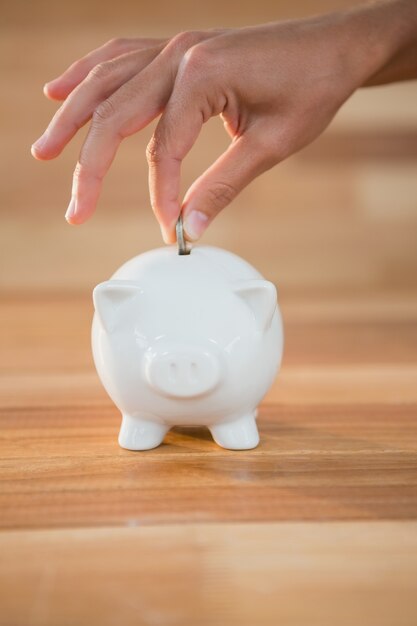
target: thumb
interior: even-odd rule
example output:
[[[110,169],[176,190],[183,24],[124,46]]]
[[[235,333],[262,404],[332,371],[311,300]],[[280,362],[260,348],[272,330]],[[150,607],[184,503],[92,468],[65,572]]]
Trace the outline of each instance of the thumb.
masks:
[[[252,180],[275,164],[279,160],[271,155],[270,147],[265,148],[253,132],[248,132],[233,140],[226,151],[194,182],[185,195],[182,207],[184,229],[187,239],[193,241],[199,239],[208,226],[218,213],[230,203]]]

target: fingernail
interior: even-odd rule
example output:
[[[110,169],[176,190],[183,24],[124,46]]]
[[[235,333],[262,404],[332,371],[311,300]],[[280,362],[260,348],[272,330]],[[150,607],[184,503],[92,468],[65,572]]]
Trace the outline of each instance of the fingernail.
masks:
[[[52,79],[52,80],[45,83],[43,87],[43,92],[46,93],[49,89],[54,87],[55,85],[55,84],[59,82],[57,79]]]
[[[208,225],[208,216],[202,212],[197,210],[192,210],[185,218],[184,223],[184,227],[185,233],[188,239],[193,241],[199,239],[207,227]]]
[[[170,243],[167,231],[166,231],[162,225],[160,225],[160,228],[163,240],[165,244],[169,244]]]
[[[65,219],[70,223],[73,216],[75,215],[76,211],[76,202],[75,197],[72,197],[66,212],[65,215]]]
[[[31,149],[32,153],[37,151],[43,147],[46,142],[47,138],[46,133],[44,133],[40,138],[33,143]]]

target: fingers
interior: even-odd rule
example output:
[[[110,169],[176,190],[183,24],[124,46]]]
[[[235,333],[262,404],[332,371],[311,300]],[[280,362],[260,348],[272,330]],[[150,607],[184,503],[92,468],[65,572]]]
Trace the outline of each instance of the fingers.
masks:
[[[204,56],[208,53],[203,44],[189,50],[179,71],[172,95],[160,120],[147,151],[149,167],[149,184],[152,207],[160,224],[165,243],[175,243],[175,225],[181,210],[179,198],[181,162],[194,144],[205,120],[222,112],[227,101],[218,85],[218,80],[209,57]],[[234,139],[226,151],[192,186],[187,193],[182,206],[185,232],[188,240],[195,240],[199,238],[212,220],[253,178],[273,165],[275,161],[270,149],[259,141],[254,125],[243,135]]]
[[[180,204],[179,199],[181,163],[195,142],[205,120],[220,113],[223,107],[222,99],[215,96],[218,90],[212,89],[206,61],[207,49],[203,43],[189,48],[180,65],[172,94],[147,149],[147,156],[149,168],[149,187],[152,208],[159,222],[165,243],[175,243],[175,225],[180,213]],[[215,98],[210,103],[207,94]]]
[[[100,104],[93,115],[89,132],[84,143],[74,175],[74,181],[71,201],[66,214],[67,221],[72,224],[80,224],[87,220],[94,211],[101,189],[103,179],[111,164],[122,139],[140,130],[159,114],[165,105],[172,90],[173,72],[166,58],[160,55],[139,74],[126,83],[109,98]]]
[[[254,130],[250,129],[244,134],[234,139],[226,151],[215,161],[213,165],[194,182],[185,195],[182,207],[184,230],[187,239],[194,241],[200,238],[211,222],[218,214],[224,208],[256,177],[277,163],[279,159],[276,155],[272,154],[267,142],[260,141]]]
[[[76,133],[91,117],[94,111],[100,103],[105,100],[122,85],[142,70],[158,55],[162,48],[161,44],[160,46],[132,52],[95,66],[79,86],[75,88],[54,116],[43,135],[32,145],[32,153],[37,159],[45,160],[57,157],[66,145]]]
[[[135,39],[114,39],[106,43],[75,62],[59,76],[44,85],[44,92],[47,97],[53,100],[65,100],[74,88],[83,81],[94,67],[99,64],[110,60],[121,55],[132,51],[155,47],[164,44],[164,39],[139,38]]]
[[[147,150],[147,157],[149,168],[149,184],[151,204],[160,225],[163,238],[166,243],[174,243],[176,239],[175,232],[175,225],[180,213],[179,195],[180,186],[181,163],[196,140],[203,124],[203,117],[197,106],[177,111],[177,106],[174,98],[174,104],[168,103],[167,107],[158,124]]]

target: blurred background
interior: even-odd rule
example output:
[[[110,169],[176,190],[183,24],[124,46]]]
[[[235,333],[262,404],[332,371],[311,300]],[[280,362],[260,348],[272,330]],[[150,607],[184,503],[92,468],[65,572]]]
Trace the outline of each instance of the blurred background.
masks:
[[[348,0],[266,0],[231,2],[216,0],[197,4],[191,0],[170,0],[102,2],[95,0],[74,0],[68,3],[45,0],[1,2],[0,49],[2,92],[0,103],[1,144],[0,175],[1,213],[0,288],[8,293],[38,293],[46,291],[88,292],[127,259],[144,251],[164,244],[149,205],[145,148],[155,124],[124,142],[110,172],[95,217],[81,227],[69,226],[63,217],[69,200],[72,173],[84,133],[80,134],[57,160],[47,163],[36,162],[30,155],[30,145],[45,128],[58,105],[44,98],[41,87],[79,57],[115,36],[170,36],[182,30],[220,26],[240,26],[311,14],[355,4]],[[383,291],[408,291],[416,288],[417,248],[417,82],[361,90],[344,106],[326,133],[312,145],[252,183],[215,222],[201,241],[232,250],[250,261],[279,286],[281,295],[292,293],[312,294]],[[229,142],[220,119],[210,120],[183,167],[183,190],[209,165]]]

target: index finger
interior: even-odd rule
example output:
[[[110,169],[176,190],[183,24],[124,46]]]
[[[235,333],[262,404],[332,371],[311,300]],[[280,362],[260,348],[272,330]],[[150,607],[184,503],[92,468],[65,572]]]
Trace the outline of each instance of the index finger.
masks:
[[[68,96],[88,75],[91,70],[99,64],[112,59],[123,54],[137,50],[153,47],[165,43],[168,39],[148,38],[143,38],[127,39],[113,39],[74,62],[60,75],[56,78],[46,83],[44,87],[44,92],[47,97],[53,100],[65,100]]]
[[[66,216],[67,220],[72,224],[79,224],[85,221],[94,211],[101,189],[103,180],[113,160],[122,139],[142,129],[159,114],[165,105],[172,90],[172,59],[167,59],[161,53],[141,72],[125,83],[97,108],[93,116],[90,128],[81,150],[79,162],[75,170],[72,197]]]
[[[197,94],[189,89],[187,94],[181,85],[174,89],[147,148],[147,157],[149,168],[149,189],[152,208],[160,225],[165,243],[172,243],[176,242],[175,225],[181,211],[181,207],[179,198],[180,188],[181,163],[196,141],[204,122],[204,115]]]

